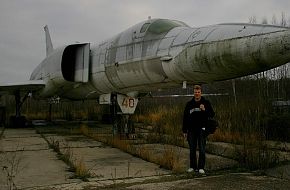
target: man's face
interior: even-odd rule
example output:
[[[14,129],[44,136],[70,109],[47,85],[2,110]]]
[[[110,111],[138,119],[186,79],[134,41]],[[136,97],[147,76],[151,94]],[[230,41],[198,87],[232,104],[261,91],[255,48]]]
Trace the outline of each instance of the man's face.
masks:
[[[194,89],[194,96],[196,100],[199,100],[201,97],[201,90],[199,89]]]

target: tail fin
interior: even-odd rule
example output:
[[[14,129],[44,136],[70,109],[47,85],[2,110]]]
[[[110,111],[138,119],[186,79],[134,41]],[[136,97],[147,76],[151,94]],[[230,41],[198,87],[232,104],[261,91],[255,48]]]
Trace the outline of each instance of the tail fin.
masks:
[[[47,56],[53,51],[53,47],[51,39],[48,28],[47,24],[44,28],[45,32],[46,42],[46,56]]]

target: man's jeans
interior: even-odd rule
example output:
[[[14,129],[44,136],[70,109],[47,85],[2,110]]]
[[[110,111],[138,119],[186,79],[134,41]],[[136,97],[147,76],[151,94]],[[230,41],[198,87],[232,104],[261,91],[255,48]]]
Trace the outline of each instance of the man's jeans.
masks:
[[[205,163],[205,155],[206,137],[201,128],[200,130],[191,132],[192,131],[188,132],[187,137],[188,142],[190,150],[190,168],[197,169],[204,169]],[[199,152],[198,165],[197,164],[197,160],[196,155],[197,143],[198,145]]]

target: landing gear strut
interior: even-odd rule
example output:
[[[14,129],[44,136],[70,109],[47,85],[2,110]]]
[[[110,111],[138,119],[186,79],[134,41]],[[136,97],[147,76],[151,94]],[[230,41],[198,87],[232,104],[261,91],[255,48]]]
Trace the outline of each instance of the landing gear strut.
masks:
[[[21,101],[20,91],[18,90],[14,92],[15,100],[15,107],[16,109],[15,116],[11,116],[10,119],[10,124],[9,122],[10,127],[17,127],[15,128],[21,127],[25,127],[26,120],[25,116],[21,116],[21,108],[25,100],[28,98],[29,94],[30,93],[25,94]]]
[[[136,133],[135,132],[135,130],[133,122],[130,114],[125,114],[121,111],[117,101],[117,95],[113,94],[112,93],[111,100],[111,112],[113,127],[113,136],[120,135],[120,138],[124,137],[125,138],[130,138],[130,134]]]

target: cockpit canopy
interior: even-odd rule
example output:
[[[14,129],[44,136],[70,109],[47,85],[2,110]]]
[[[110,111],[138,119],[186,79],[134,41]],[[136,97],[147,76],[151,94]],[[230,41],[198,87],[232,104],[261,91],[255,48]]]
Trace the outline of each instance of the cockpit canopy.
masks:
[[[151,21],[149,20],[143,24],[140,30],[140,33],[147,32],[145,33],[161,34],[167,32],[176,27],[180,27],[182,26],[187,27],[189,26],[184,23],[179,21],[164,19],[156,19]]]

